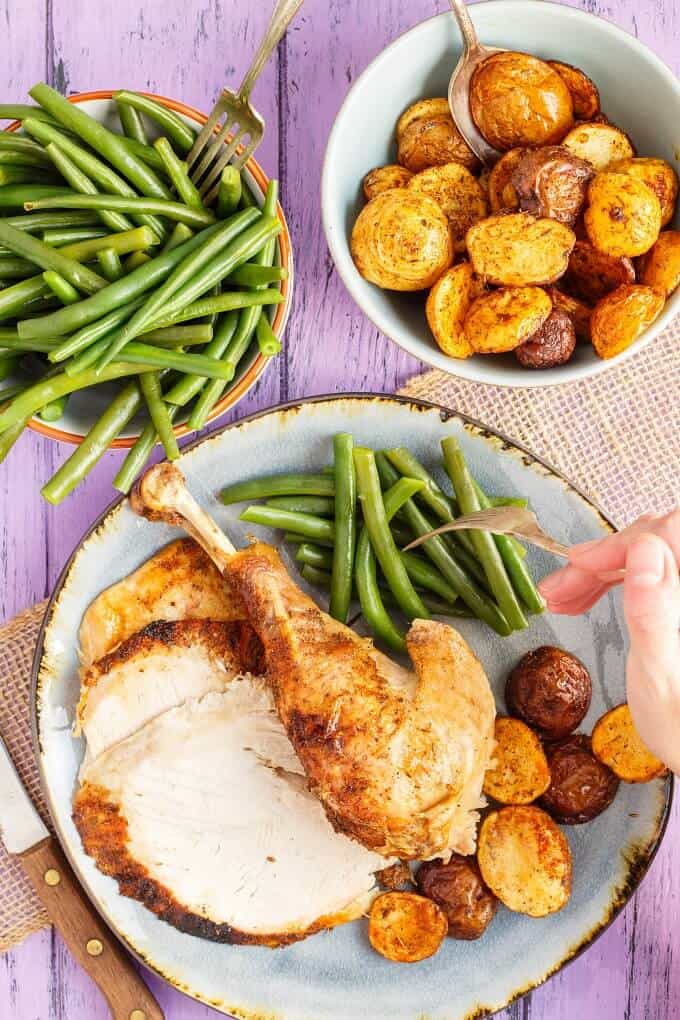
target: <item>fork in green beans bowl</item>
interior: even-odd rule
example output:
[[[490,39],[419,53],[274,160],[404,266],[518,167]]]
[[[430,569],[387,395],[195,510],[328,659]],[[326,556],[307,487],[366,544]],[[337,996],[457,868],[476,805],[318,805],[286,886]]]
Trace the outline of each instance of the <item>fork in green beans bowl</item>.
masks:
[[[15,121],[0,137],[0,463],[27,426],[51,439],[76,444],[77,449],[41,491],[48,502],[61,503],[109,448],[125,448],[129,451],[113,483],[126,493],[158,442],[170,459],[178,455],[177,438],[200,428],[238,404],[279,351],[292,297],[292,250],[277,188],[252,157],[240,173],[230,165],[224,170],[217,199],[208,209],[187,172],[186,156],[206,116],[172,99],[130,91],[85,93],[66,98],[41,83],[29,91],[32,103],[0,106],[0,119]]]

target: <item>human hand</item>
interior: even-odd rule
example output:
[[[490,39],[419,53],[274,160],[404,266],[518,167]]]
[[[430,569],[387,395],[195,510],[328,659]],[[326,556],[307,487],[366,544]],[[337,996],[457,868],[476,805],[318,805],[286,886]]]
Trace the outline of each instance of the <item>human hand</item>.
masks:
[[[543,579],[539,586],[551,612],[572,615],[586,612],[614,585],[623,584],[624,610],[630,641],[626,675],[628,704],[637,729],[648,748],[675,772],[680,773],[680,508],[664,516],[645,515],[621,533],[571,547],[568,565]],[[620,579],[615,576],[617,571],[625,571]]]

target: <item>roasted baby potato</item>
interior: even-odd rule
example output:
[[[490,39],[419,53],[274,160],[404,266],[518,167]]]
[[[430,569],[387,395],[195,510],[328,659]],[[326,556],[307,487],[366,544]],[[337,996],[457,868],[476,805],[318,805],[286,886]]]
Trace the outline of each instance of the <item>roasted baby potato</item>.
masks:
[[[639,272],[639,282],[653,288],[668,297],[680,284],[680,231],[665,231],[660,234],[658,239],[649,252],[642,257]]]
[[[553,304],[553,310],[560,309],[566,312],[573,324],[577,340],[590,341],[590,320],[592,309],[582,301],[570,295],[563,292],[556,287],[549,287],[548,292]]]
[[[661,226],[661,206],[655,192],[639,179],[628,174],[608,171],[596,175],[588,189],[588,207],[585,212],[584,220],[589,239],[596,248],[610,255],[631,257],[644,254],[657,240]]]
[[[623,284],[635,282],[635,271],[632,261],[626,257],[617,257],[598,250],[589,240],[577,240],[571,253],[567,269],[559,284],[571,295],[591,305],[595,305],[605,295]]]
[[[372,903],[369,916],[368,934],[372,947],[384,957],[394,962],[409,963],[420,961],[433,955],[440,946],[447,933],[448,924],[444,912],[432,900],[418,894],[397,891],[380,894]]]
[[[413,175],[407,168],[394,164],[375,168],[366,175],[363,182],[363,189],[365,197],[369,201],[381,193],[394,188],[405,187]]]
[[[485,281],[493,284],[517,287],[555,282],[566,270],[570,254],[575,244],[575,235],[568,227],[552,219],[536,218],[526,212],[490,216],[471,227],[466,234],[466,244],[474,269]]]
[[[400,890],[412,884],[412,876],[411,871],[407,863],[402,861],[397,861],[396,863],[381,870],[376,873],[376,877],[381,886],[392,891]]]
[[[364,278],[382,288],[400,291],[415,291],[430,287],[449,266],[453,259],[453,246],[447,218],[439,206],[430,198],[406,188],[396,188],[378,195],[362,209],[353,227],[351,239],[351,252],[358,270]]]
[[[516,168],[525,154],[530,150],[520,147],[509,150],[495,163],[489,174],[489,203],[492,213],[498,213],[505,210],[513,211],[519,209],[519,197],[513,183],[513,175]]]
[[[526,341],[515,350],[516,359],[525,367],[538,369],[554,367],[566,363],[571,357],[576,346],[576,334],[572,319],[565,310],[553,307],[552,311],[541,327]]]
[[[550,784],[550,773],[545,753],[537,734],[520,720],[507,717],[497,717],[495,724],[495,747],[492,766],[485,774],[483,790],[485,795],[503,804],[530,804],[545,792]]]
[[[613,172],[629,174],[642,181],[653,190],[659,200],[661,207],[661,227],[665,226],[673,218],[678,194],[678,177],[672,166],[661,158],[638,157],[621,160],[611,166]]]
[[[589,822],[605,810],[614,800],[620,782],[610,769],[592,754],[590,738],[584,734],[576,734],[547,746],[546,751],[551,777],[550,784],[539,804],[560,824],[580,824]]]
[[[595,307],[591,316],[591,338],[595,351],[601,358],[606,359],[614,357],[626,350],[653,322],[662,311],[664,304],[664,295],[648,286],[637,284],[628,284],[620,287],[604,297]]]
[[[594,174],[592,166],[562,146],[546,146],[527,151],[519,161],[512,174],[512,184],[518,197],[520,209],[536,216],[554,219],[571,227],[576,222],[584,203],[588,186]]]
[[[475,858],[454,853],[446,864],[439,859],[422,863],[416,874],[416,883],[421,893],[436,903],[446,915],[449,936],[461,940],[475,940],[482,936],[495,915],[498,904],[498,900],[485,884]]]
[[[552,307],[549,296],[539,287],[507,287],[482,295],[473,302],[464,320],[463,329],[464,335],[474,351],[486,354],[507,352],[515,349],[536,332],[549,316]]]
[[[595,725],[592,735],[592,750],[594,755],[614,772],[621,780],[631,783],[642,783],[650,781],[665,774],[667,770],[663,763],[650,753],[642,741],[634,725],[628,705],[624,703],[605,713]]]
[[[525,654],[511,673],[506,684],[505,696],[507,707],[511,714],[520,718],[547,740],[562,738],[575,730],[587,713],[592,695],[592,682],[586,667],[572,654],[554,646],[542,646]]]
[[[470,170],[476,169],[479,165],[479,161],[458,131],[451,115],[447,99],[435,99],[418,102],[403,114],[397,126],[397,154],[398,162],[416,174],[429,167],[454,162],[460,163]]]
[[[582,70],[569,64],[558,61],[548,61],[549,66],[558,73],[565,83],[571,95],[574,117],[588,122],[600,113],[600,99],[598,90],[595,84]]]
[[[469,262],[461,262],[448,270],[439,278],[430,291],[426,304],[426,312],[427,320],[435,340],[443,352],[454,358],[468,358],[474,351],[464,335],[464,321],[471,304],[484,290],[481,281],[474,272]]]
[[[491,171],[488,167],[484,167],[479,175],[477,179],[481,189],[488,203],[489,200],[489,180]]]
[[[492,891],[508,909],[535,917],[542,917],[562,909],[568,901],[571,889],[572,861],[569,845],[564,835],[550,816],[539,808],[532,806],[510,806],[490,813],[483,821],[480,829],[478,845],[478,860],[482,877]]]
[[[518,146],[538,146],[560,142],[573,124],[573,107],[570,92],[562,77],[545,62],[525,53],[505,51],[493,54],[476,67],[470,83],[470,109],[476,125],[489,144],[502,152]]]
[[[574,154],[592,165],[596,171],[606,170],[614,163],[634,156],[634,148],[628,136],[618,128],[608,123],[590,122],[580,124],[572,128],[561,143]]]
[[[418,101],[407,108],[397,121],[396,130],[397,141],[401,138],[408,127],[418,119],[445,116],[450,116],[450,109],[447,97],[436,97]]]
[[[465,235],[470,226],[487,216],[487,201],[477,180],[467,168],[455,162],[440,166],[431,167],[411,177],[407,187],[417,193],[427,195],[439,204],[449,220],[455,251],[462,253],[465,249]]]

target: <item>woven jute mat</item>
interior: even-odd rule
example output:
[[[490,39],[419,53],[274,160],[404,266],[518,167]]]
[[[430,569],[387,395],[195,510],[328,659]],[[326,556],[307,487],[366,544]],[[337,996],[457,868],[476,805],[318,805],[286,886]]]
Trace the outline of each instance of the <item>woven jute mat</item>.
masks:
[[[601,506],[619,527],[647,511],[663,512],[676,504],[680,493],[680,319],[653,345],[625,363],[588,382],[539,390],[513,390],[467,383],[435,370],[410,380],[402,394],[431,401],[477,419],[521,443],[560,470]],[[0,629],[0,729],[21,776],[44,819],[48,820],[32,749],[29,706],[31,662],[46,603],[40,603]],[[49,922],[19,864],[6,855],[0,843],[0,951],[6,950]]]

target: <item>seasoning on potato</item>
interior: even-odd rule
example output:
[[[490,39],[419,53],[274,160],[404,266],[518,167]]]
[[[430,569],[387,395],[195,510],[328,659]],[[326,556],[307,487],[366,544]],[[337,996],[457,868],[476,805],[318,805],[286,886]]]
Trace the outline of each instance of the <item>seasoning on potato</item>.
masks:
[[[414,291],[430,287],[453,261],[453,246],[447,218],[439,206],[430,198],[406,188],[396,188],[378,195],[363,208],[354,225],[351,238],[351,252],[358,270],[364,278],[383,288],[401,291]]]
[[[592,735],[592,753],[622,780],[631,783],[643,783],[648,782],[665,774],[667,770],[664,764],[652,754],[644,744],[635,727],[628,705],[624,703],[605,713],[595,725]]]
[[[406,186],[413,175],[408,169],[399,165],[393,164],[375,168],[366,175],[363,182],[363,189],[365,197],[369,201],[384,191]]]
[[[544,750],[536,733],[520,720],[507,717],[498,717],[495,722],[495,747],[492,766],[485,774],[483,790],[485,795],[503,804],[530,804],[545,792],[550,784],[550,772]]]
[[[518,197],[520,209],[536,216],[554,219],[571,227],[576,222],[584,203],[589,182],[595,173],[591,165],[573,154],[563,146],[545,146],[526,152],[517,164],[512,174],[512,184]]]
[[[600,814],[614,801],[619,785],[619,780],[610,768],[597,759],[592,752],[590,738],[584,734],[576,734],[547,746],[546,751],[550,772],[550,784],[539,803],[559,824],[581,824],[591,821]]]
[[[592,681],[584,664],[572,654],[558,647],[545,645],[526,653],[511,672],[506,685],[505,696],[508,710],[536,730],[546,740],[558,739],[568,735],[581,723],[589,708],[592,694]]]
[[[591,122],[577,125],[565,136],[562,144],[575,155],[587,161],[599,172],[607,169],[614,163],[623,159],[627,159],[635,155],[633,146],[627,135],[617,127],[608,123]]]
[[[572,229],[554,220],[534,217],[530,213],[521,212],[491,216],[472,226],[466,234],[467,248],[475,271],[487,282],[507,286],[520,286],[553,283],[563,275],[576,240]]]
[[[473,302],[465,318],[463,327],[464,335],[474,351],[485,354],[501,353],[513,350],[534,334],[548,317],[552,308],[550,299],[543,289],[536,287],[511,287],[499,289],[482,295]]]
[[[444,912],[432,900],[414,893],[400,892],[387,892],[378,896],[372,903],[369,916],[368,935],[372,946],[380,954],[393,962],[412,963],[428,958],[438,950],[447,933],[448,925]]]
[[[620,287],[608,294],[596,305],[591,316],[591,338],[595,351],[601,358],[606,359],[614,357],[626,350],[654,321],[662,311],[664,304],[664,294],[651,287],[639,284],[628,284]]]
[[[535,369],[550,368],[565,364],[573,355],[576,345],[576,333],[572,319],[564,309],[553,307],[552,311],[541,327],[526,341],[516,348],[515,353],[516,358],[523,366]]]
[[[632,261],[626,257],[617,257],[598,250],[589,240],[577,240],[571,253],[567,269],[559,284],[572,296],[590,305],[595,305],[601,298],[623,284],[635,282],[635,271]]]
[[[571,892],[572,858],[567,839],[550,816],[539,808],[532,806],[508,806],[487,815],[481,825],[478,844],[478,861],[483,879],[500,901],[511,910],[535,917],[542,917],[560,910],[567,904]]]
[[[559,61],[547,61],[550,67],[558,73],[565,83],[570,93],[572,101],[574,117],[588,122],[600,113],[600,101],[599,92],[594,82],[580,69],[572,65]]]
[[[678,175],[670,164],[663,159],[646,157],[635,157],[621,160],[612,165],[612,171],[629,174],[644,182],[656,194],[661,206],[661,226],[668,224],[673,217],[678,195]]]
[[[382,869],[376,873],[376,877],[381,886],[392,891],[400,890],[412,884],[412,876],[411,871],[407,863],[402,861],[398,861],[394,864]]]
[[[449,937],[460,940],[476,940],[482,936],[495,916],[498,904],[497,898],[485,884],[475,857],[461,855],[454,853],[446,864],[441,860],[426,861],[416,871],[416,883],[421,893],[436,903],[447,917]]]
[[[569,89],[559,74],[545,62],[528,54],[511,51],[504,51],[493,54],[478,65],[473,74],[470,85],[470,109],[476,125],[488,143],[498,150],[504,151],[519,146],[537,146],[560,142],[573,124],[573,106]]]
[[[553,310],[560,309],[566,312],[572,322],[577,340],[591,341],[590,329],[590,319],[592,311],[591,307],[577,298],[560,290],[556,285],[547,289],[553,304]]]
[[[584,220],[589,239],[597,249],[613,256],[638,256],[649,250],[657,239],[661,228],[661,206],[657,196],[645,183],[628,174],[608,171],[596,174],[588,189],[588,207],[585,212]]]
[[[668,298],[680,284],[680,231],[665,231],[660,234],[658,239],[648,253],[642,257],[639,272],[639,282],[653,288]]]
[[[482,282],[474,272],[469,262],[461,262],[447,270],[437,281],[431,289],[426,302],[426,317],[434,338],[441,349],[451,357],[466,358],[473,354],[474,350],[466,338],[464,331],[464,321],[471,304],[484,290]]]
[[[479,166],[479,161],[467,144],[455,125],[446,99],[421,100],[406,111],[399,120],[397,127],[397,157],[399,163],[415,173],[432,166],[457,162],[472,170]]]
[[[398,119],[396,127],[397,141],[402,137],[408,127],[417,120],[426,118],[451,116],[448,97],[435,97],[420,100],[408,107]]]
[[[507,209],[513,211],[519,209],[519,197],[513,183],[513,175],[516,168],[524,156],[529,150],[521,146],[508,151],[495,163],[489,174],[489,203],[492,213],[497,213]]]
[[[439,166],[431,167],[411,177],[407,186],[412,191],[429,196],[440,206],[448,219],[456,252],[463,252],[465,248],[465,236],[469,228],[487,215],[487,201],[477,180],[467,168],[455,162]]]

